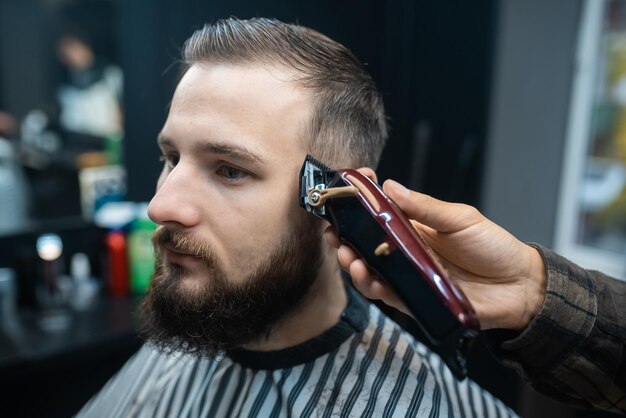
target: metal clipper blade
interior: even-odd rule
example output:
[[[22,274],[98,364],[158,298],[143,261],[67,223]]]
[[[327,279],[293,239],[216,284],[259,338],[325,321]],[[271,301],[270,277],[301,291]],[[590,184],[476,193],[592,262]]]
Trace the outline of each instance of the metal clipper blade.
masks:
[[[336,172],[310,155],[307,156],[300,172],[301,183],[300,192],[300,205],[309,212],[320,217],[325,218],[326,214],[325,207],[321,206],[311,205],[309,201],[309,192],[314,189],[321,190],[325,190],[332,179],[335,176]]]

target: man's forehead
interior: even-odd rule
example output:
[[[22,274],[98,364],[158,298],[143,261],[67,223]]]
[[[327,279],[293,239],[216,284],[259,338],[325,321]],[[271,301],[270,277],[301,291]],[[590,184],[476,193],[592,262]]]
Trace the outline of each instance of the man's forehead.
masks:
[[[297,82],[303,76],[296,71],[280,65],[211,63],[195,63],[185,73],[178,85],[176,90],[184,93],[197,92],[201,93],[203,87],[211,86],[214,93],[228,97],[233,94],[249,96],[253,96],[257,93],[274,93],[264,97],[271,98],[279,94],[282,101],[309,101],[312,92]]]
[[[313,109],[311,92],[294,81],[294,75],[288,71],[279,67],[244,66],[225,64],[195,64],[189,68],[179,84],[174,96],[164,131],[167,136],[176,138],[180,128],[196,132],[201,131],[203,135],[215,137],[222,140],[231,140],[227,136],[242,138],[263,138],[281,142],[288,139],[302,138],[311,118]]]
[[[253,123],[267,124],[273,121],[281,121],[283,129],[287,125],[306,126],[311,119],[313,112],[313,99],[310,89],[302,87],[295,81],[293,73],[279,67],[244,66],[225,64],[194,64],[186,73],[180,82],[174,95],[170,112],[188,113],[201,117],[209,111],[218,112],[227,119],[239,124],[248,120]]]

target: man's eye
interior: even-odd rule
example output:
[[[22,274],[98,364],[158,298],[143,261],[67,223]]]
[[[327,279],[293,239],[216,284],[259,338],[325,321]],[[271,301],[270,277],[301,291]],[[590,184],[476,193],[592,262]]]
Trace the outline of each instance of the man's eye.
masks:
[[[223,165],[218,168],[217,173],[222,177],[227,180],[232,181],[240,180],[250,175],[244,171],[227,165]]]
[[[172,169],[178,164],[179,160],[179,156],[175,154],[163,154],[159,159],[170,169]]]

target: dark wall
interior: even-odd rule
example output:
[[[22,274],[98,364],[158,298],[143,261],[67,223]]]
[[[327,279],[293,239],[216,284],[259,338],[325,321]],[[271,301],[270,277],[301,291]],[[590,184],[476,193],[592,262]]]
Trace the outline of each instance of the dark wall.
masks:
[[[390,176],[402,180],[417,189],[443,199],[479,204],[480,182],[487,125],[493,44],[496,22],[497,1],[465,2],[460,1],[444,2],[419,1],[406,3],[403,8],[388,6],[386,43],[383,86],[387,94],[387,105],[392,125],[392,136],[394,140],[390,145],[381,169]]]
[[[35,1],[4,0],[0,2],[0,69],[0,103],[2,110],[7,111],[21,118],[37,104],[43,104],[50,103],[51,93],[48,76],[51,69],[49,48],[46,42],[46,35],[40,30],[28,30],[28,28],[46,28],[46,12]]]

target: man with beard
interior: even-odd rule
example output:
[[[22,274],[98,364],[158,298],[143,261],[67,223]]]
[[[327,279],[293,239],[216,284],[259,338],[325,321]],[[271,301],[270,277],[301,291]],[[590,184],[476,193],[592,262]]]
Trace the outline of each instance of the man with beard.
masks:
[[[469,380],[458,382],[439,358],[363,299],[343,281],[335,249],[323,240],[324,223],[298,207],[298,172],[307,152],[330,165],[343,167],[376,166],[387,136],[382,100],[370,77],[346,48],[313,30],[268,19],[239,20],[227,19],[203,27],[186,42],[183,51],[184,73],[177,87],[166,122],[157,140],[163,153],[164,167],[148,214],[160,227],[153,238],[158,252],[157,271],[143,306],[147,343],[81,412],[81,416],[131,417],[194,416],[222,417],[397,416],[514,416],[513,412]],[[374,178],[373,170],[362,170]]]

